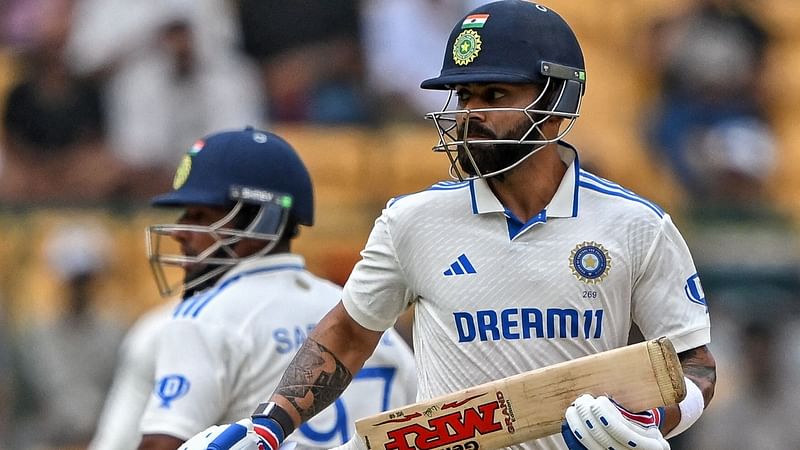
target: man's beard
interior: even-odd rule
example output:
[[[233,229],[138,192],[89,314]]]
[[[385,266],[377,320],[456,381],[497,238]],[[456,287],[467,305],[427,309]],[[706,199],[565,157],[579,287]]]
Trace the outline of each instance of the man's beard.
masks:
[[[534,149],[536,145],[508,144],[490,144],[469,144],[469,151],[475,164],[471,161],[464,145],[458,146],[457,155],[457,161],[463,172],[471,176],[478,176],[475,167],[479,170],[481,175],[488,174],[508,168],[530,154]],[[511,139],[518,140],[527,133],[530,127],[530,123],[523,123],[514,128],[505,136],[499,137],[479,123],[469,123],[470,134],[477,135],[483,140]],[[501,181],[505,178],[505,172],[493,176]],[[463,129],[459,129],[459,135],[463,140],[468,141],[463,135]],[[536,133],[535,129],[532,133]]]
[[[198,264],[189,271],[184,274],[184,286],[204,276],[210,272],[217,269],[221,266],[217,264]],[[222,270],[217,274],[202,282],[197,285],[184,290],[182,295],[183,299],[188,299],[197,293],[206,289],[214,285],[231,266],[225,266],[227,270]],[[224,258],[229,256],[222,248],[218,249],[209,256],[211,258]]]

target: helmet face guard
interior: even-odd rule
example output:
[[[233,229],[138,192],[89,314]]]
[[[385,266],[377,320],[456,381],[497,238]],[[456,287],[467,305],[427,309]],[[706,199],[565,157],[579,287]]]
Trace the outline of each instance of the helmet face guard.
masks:
[[[579,70],[556,65],[551,63],[542,63],[552,72],[556,72],[562,75],[571,74],[569,79],[560,79],[553,75],[547,77],[539,95],[527,106],[520,108],[511,108],[449,109],[455,98],[452,88],[446,103],[441,111],[426,114],[425,118],[433,121],[439,137],[439,142],[433,148],[433,152],[445,152],[451,164],[450,174],[454,179],[463,180],[492,177],[512,169],[549,144],[561,140],[572,128],[579,115],[584,83],[578,82]],[[517,113],[521,119],[527,120],[529,125],[520,137],[504,139],[469,139],[470,115],[484,112],[500,112]],[[529,147],[530,151],[508,166],[483,174],[473,156],[472,149],[473,145],[517,145]],[[567,120],[566,124],[561,126],[557,135],[549,138],[543,132],[541,126],[551,118],[561,118]],[[460,131],[457,125],[459,121],[464,125]],[[465,170],[464,164],[468,164],[469,168]],[[459,151],[464,155],[459,158]],[[498,148],[493,151],[503,151]]]
[[[174,224],[159,224],[149,226],[146,231],[147,249],[148,259],[161,295],[167,297],[198,287],[222,274],[232,266],[243,261],[268,254],[280,240],[289,220],[292,203],[292,197],[286,194],[251,188],[235,186],[230,189],[230,197],[235,203],[231,210],[223,217],[210,225]],[[197,255],[185,255],[175,248],[174,237],[177,232],[204,233],[213,238],[213,243]],[[239,256],[234,247],[244,239],[264,240],[265,245],[255,253],[244,256]],[[184,269],[190,265],[199,265],[203,266],[194,278],[178,281],[167,275],[168,268]],[[257,206],[256,215],[239,229],[234,225],[245,207],[250,205]]]

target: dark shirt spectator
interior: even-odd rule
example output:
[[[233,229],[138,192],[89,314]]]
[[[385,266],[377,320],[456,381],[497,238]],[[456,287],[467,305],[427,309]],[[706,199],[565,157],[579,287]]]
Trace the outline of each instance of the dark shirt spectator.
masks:
[[[104,199],[114,191],[117,180],[117,164],[104,146],[105,116],[101,95],[98,89],[91,81],[79,78],[68,69],[64,54],[65,41],[70,25],[70,12],[73,3],[69,0],[54,0],[43,3],[31,26],[35,30],[26,40],[22,40],[18,49],[24,70],[21,78],[11,90],[4,105],[2,123],[4,128],[3,145],[3,172],[0,178],[0,199],[7,202],[18,203],[53,201],[91,201]]]
[[[19,153],[19,156],[36,158],[57,157],[58,153],[70,151],[70,147],[93,141],[102,135],[103,117],[100,93],[93,84],[72,78],[60,68],[32,70],[33,77],[24,79],[13,88],[7,99],[3,121],[9,145]]]
[[[269,101],[270,118],[277,122],[309,122],[330,124],[361,123],[368,119],[369,101],[364,91],[359,2],[354,0],[310,0],[299,2],[280,0],[240,0],[239,11],[246,51],[261,64],[264,85]]]

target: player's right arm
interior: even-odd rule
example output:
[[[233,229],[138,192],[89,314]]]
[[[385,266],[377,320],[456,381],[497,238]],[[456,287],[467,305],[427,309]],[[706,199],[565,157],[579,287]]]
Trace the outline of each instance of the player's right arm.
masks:
[[[342,299],[317,325],[296,354],[268,402],[259,405],[252,418],[254,430],[268,442],[271,449],[276,449],[282,440],[295,429],[336,400],[343,392],[375,349],[384,331],[393,325],[396,319],[409,305],[411,296],[403,270],[400,266],[388,228],[388,218],[385,211],[377,221],[361,254],[362,259],[355,267],[345,286]],[[217,450],[232,449],[230,444],[213,446]],[[221,434],[220,442],[227,437]]]
[[[293,359],[270,400],[289,412],[295,428],[321,411],[338,398],[351,382],[354,373],[358,372],[375,349],[383,333],[365,328],[354,321],[340,301],[322,320],[315,328]]]
[[[263,403],[257,407],[250,421],[245,420],[228,426],[217,434],[207,448],[216,450],[255,449],[253,443],[257,440],[267,448],[277,450],[285,438],[302,424],[334,402],[352,381],[353,374],[358,372],[377,346],[383,332],[371,330],[362,326],[349,315],[341,301],[318,324],[295,355],[268,403]],[[188,446],[187,450],[205,449],[205,440],[198,438],[200,447]],[[243,426],[252,429],[252,433],[241,432]]]
[[[367,244],[361,253],[362,258],[352,272],[344,288],[342,300],[330,311],[314,329],[289,366],[271,399],[291,416],[293,428],[306,421],[331,403],[341,394],[375,349],[384,331],[392,326],[397,318],[408,306],[411,298],[404,272],[398,260],[395,244],[389,229],[389,207],[378,219],[370,234]]]

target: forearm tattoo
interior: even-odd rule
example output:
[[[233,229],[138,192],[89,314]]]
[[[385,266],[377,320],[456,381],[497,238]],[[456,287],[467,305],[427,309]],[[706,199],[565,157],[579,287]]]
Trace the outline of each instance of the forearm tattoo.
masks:
[[[352,375],[345,365],[331,352],[321,344],[309,338],[305,342],[288,367],[276,390],[276,394],[283,396],[294,406],[303,422],[309,419],[335,401],[342,393],[352,380]]]
[[[706,406],[708,405],[714,393],[717,376],[715,362],[707,348],[703,346],[680,353],[679,356],[683,370],[685,376],[695,382],[700,388],[704,398]]]

